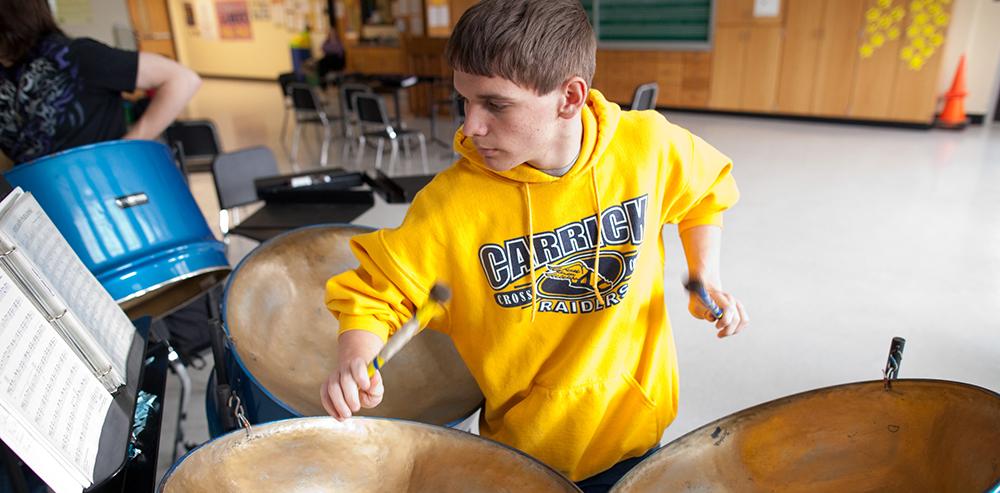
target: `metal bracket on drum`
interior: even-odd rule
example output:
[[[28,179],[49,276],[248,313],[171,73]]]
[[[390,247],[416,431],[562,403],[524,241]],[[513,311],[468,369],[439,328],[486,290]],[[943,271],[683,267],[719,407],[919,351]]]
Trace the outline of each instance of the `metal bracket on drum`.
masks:
[[[891,381],[897,379],[901,364],[903,350],[905,346],[905,339],[901,337],[894,337],[891,342],[888,356],[886,366],[883,370],[883,382],[886,391],[891,390]]]
[[[230,395],[227,401],[227,407],[232,410],[233,415],[239,424],[239,427],[245,429],[248,439],[252,434],[252,426],[245,415],[245,409],[240,398],[235,391],[231,391]]]

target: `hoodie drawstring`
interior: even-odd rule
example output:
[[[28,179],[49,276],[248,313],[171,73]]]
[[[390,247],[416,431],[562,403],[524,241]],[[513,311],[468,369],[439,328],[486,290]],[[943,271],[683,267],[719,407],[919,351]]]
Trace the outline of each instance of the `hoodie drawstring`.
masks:
[[[536,276],[534,263],[535,255],[533,236],[533,226],[531,197],[528,183],[523,183],[522,189],[525,199],[527,208],[529,255],[529,269],[531,281],[531,294],[530,307],[531,311],[530,318],[531,322],[535,322],[536,310]]]
[[[594,202],[596,208],[597,228],[597,237],[595,243],[594,273],[592,277],[592,287],[598,301],[601,305],[605,304],[604,299],[598,287],[599,279],[600,278],[599,267],[602,238],[602,223],[600,197],[598,190],[598,185],[596,169],[596,164],[591,166],[592,189]]]

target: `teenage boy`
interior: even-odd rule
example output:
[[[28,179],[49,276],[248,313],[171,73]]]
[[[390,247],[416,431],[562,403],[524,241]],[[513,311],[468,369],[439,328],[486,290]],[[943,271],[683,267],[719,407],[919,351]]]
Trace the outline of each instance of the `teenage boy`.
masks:
[[[365,368],[391,334],[415,312],[436,280],[450,285],[454,297],[430,327],[449,335],[486,397],[479,433],[528,453],[586,487],[606,488],[656,446],[665,428],[676,416],[678,383],[675,350],[664,301],[664,250],[660,236],[663,224],[677,223],[691,278],[700,280],[724,313],[717,321],[693,295],[688,308],[694,317],[713,321],[720,337],[735,335],[749,320],[741,303],[722,289],[719,268],[722,214],[739,196],[727,157],[654,111],[624,112],[589,86],[595,69],[596,43],[589,21],[578,0],[485,0],[468,9],[455,28],[446,51],[457,91],[465,98],[466,121],[453,140],[461,159],[434,179],[415,199],[401,226],[355,237],[351,243],[361,267],[329,279],[326,304],[339,321],[338,368],[321,391],[325,409],[339,420],[380,402],[383,391],[380,374],[368,379]]]

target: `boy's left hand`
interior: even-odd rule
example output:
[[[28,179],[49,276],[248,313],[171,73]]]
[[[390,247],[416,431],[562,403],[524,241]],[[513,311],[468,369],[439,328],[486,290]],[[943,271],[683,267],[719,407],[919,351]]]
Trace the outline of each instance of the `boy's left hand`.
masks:
[[[713,317],[710,311],[694,293],[689,294],[689,311],[695,318],[715,322],[715,326],[718,331],[717,337],[721,338],[736,335],[745,328],[749,322],[749,317],[741,302],[728,293],[706,284],[705,289],[708,294],[723,311],[722,317],[717,320]]]

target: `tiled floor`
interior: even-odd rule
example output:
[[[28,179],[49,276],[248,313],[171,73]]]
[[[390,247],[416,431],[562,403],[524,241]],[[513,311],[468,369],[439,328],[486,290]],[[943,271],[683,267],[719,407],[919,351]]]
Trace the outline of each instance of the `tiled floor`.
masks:
[[[665,231],[669,262],[665,271],[681,370],[680,415],[663,436],[666,442],[717,418],[775,398],[830,385],[880,378],[892,336],[907,338],[901,374],[904,378],[935,378],[965,382],[1000,391],[1000,152],[1000,126],[971,128],[962,132],[930,131],[668,112],[668,118],[690,129],[733,158],[743,199],[726,217],[723,269],[726,288],[742,299],[752,315],[752,328],[740,336],[719,341],[708,327],[688,316],[682,291],[683,259],[674,228]],[[283,170],[293,170],[280,146],[281,104],[276,84],[207,80],[191,107],[188,115],[216,120],[225,149],[267,144],[280,156]],[[194,373],[195,389],[185,429],[189,439],[200,441],[207,437],[202,407],[207,370]],[[209,174],[197,175],[192,182],[195,195],[213,226],[217,224],[217,205]],[[373,227],[399,224],[406,207],[381,204],[356,221]],[[451,159],[450,150],[432,145],[432,170],[444,169]],[[168,466],[172,426],[165,424],[160,469]],[[339,147],[333,147],[331,166],[337,163]],[[168,403],[167,424],[175,404]]]

